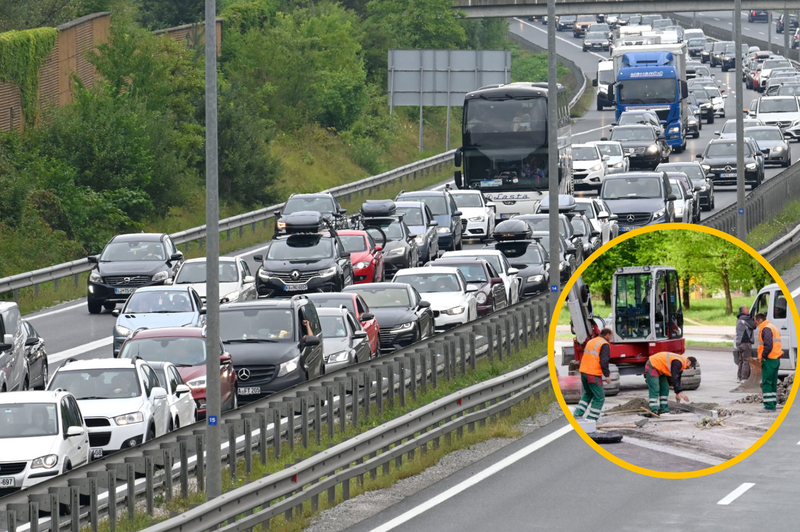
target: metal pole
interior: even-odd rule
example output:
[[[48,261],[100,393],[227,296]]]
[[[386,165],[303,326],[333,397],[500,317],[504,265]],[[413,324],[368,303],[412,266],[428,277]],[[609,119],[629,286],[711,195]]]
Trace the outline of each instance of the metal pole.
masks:
[[[422,52],[420,49],[420,75],[419,98],[419,152],[422,153],[423,151],[423,112],[424,70]]]
[[[735,67],[735,82],[736,92],[735,96],[736,108],[737,169],[737,207],[738,211],[737,222],[737,236],[741,241],[746,242],[747,232],[745,204],[745,174],[743,148],[744,150],[743,98],[741,48],[742,42],[741,0],[734,0],[734,30],[735,44],[737,53]]]
[[[451,55],[448,50],[448,64],[447,87],[447,107],[446,130],[446,151],[450,151],[451,141],[451,100],[450,102],[451,94]]]
[[[768,15],[767,28],[768,29],[767,34],[768,38],[766,39],[769,44],[768,49],[771,53],[773,49],[772,46],[773,42],[772,41],[772,9],[767,10]]]
[[[558,131],[558,101],[556,39],[556,23],[555,6],[556,0],[548,0],[548,55],[550,59],[548,63],[548,118],[547,122],[548,148],[548,174],[550,213],[549,219],[550,245],[550,262],[551,308],[554,309],[559,295],[560,281],[559,259],[560,253],[558,197],[558,183],[559,161],[557,129]]]
[[[220,417],[221,413],[220,361],[218,354],[220,337],[219,306],[219,250],[218,155],[217,86],[217,57],[216,0],[205,0],[206,112],[206,218],[207,300],[206,304],[207,398],[206,456],[207,474],[206,492],[209,500],[221,495],[222,481]]]
[[[788,9],[783,10],[783,22],[784,50],[784,57],[788,58],[790,49],[790,13]]]

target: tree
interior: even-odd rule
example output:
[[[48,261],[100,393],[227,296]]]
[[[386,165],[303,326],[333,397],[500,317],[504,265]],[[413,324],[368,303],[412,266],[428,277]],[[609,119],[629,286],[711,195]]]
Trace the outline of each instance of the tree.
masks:
[[[106,0],[6,0],[0,3],[0,32],[29,29],[46,26],[52,27],[87,14],[102,11],[108,11],[110,2]]]
[[[204,0],[141,0],[140,17],[140,21],[143,26],[153,29],[161,29],[200,22],[204,20]]]
[[[417,49],[452,49],[464,46],[467,40],[466,33],[460,22],[464,17],[463,13],[453,9],[451,0],[371,0],[367,5],[367,10],[373,18],[384,21],[387,29],[393,34],[393,47]]]

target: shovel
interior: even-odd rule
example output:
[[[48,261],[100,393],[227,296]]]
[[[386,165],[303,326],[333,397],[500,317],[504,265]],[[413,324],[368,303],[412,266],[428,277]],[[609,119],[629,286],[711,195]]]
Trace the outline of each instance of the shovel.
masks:
[[[633,429],[641,428],[645,425],[650,421],[647,417],[636,422],[631,424],[609,424],[597,425],[597,430],[605,430],[626,428]]]

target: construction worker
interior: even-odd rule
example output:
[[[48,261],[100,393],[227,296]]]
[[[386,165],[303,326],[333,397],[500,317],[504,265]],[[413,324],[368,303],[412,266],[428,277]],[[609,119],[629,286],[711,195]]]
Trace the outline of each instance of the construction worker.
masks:
[[[689,402],[688,396],[682,392],[681,377],[684,370],[696,367],[697,361],[695,357],[688,356],[667,352],[660,352],[650,356],[645,366],[645,379],[648,385],[649,401],[649,411],[653,414],[663,414],[669,412],[668,400],[669,396],[669,379],[671,379],[677,402],[684,401]]]
[[[779,329],[768,321],[764,313],[760,313],[755,316],[760,344],[757,351],[762,370],[761,386],[763,398],[764,411],[771,412],[776,410],[777,400],[777,386],[780,358],[783,353]]]
[[[584,350],[579,369],[583,393],[579,403],[573,414],[576,419],[582,418],[588,409],[587,420],[596,421],[599,417],[605,401],[605,394],[603,388],[603,382],[610,382],[609,362],[610,358],[610,342],[612,335],[612,331],[605,327],[598,336],[588,341]]]

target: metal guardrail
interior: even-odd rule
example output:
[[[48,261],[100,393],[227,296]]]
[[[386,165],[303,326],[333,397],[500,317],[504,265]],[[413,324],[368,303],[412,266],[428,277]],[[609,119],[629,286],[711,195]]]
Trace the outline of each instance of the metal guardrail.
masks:
[[[283,446],[293,446],[297,437],[307,448],[312,429],[319,443],[324,420],[328,435],[332,438],[335,426],[344,431],[348,422],[358,428],[360,413],[368,417],[371,410],[381,411],[398,403],[404,406],[407,394],[412,396],[456,375],[466,373],[468,364],[473,370],[478,357],[485,356],[501,358],[528,346],[530,341],[544,341],[548,333],[550,310],[547,294],[519,303],[386,356],[342,369],[225,414],[219,420],[227,427],[228,439],[223,445],[223,461],[236,464],[231,455],[244,458],[246,470],[251,466],[254,452],[266,463],[268,447],[273,448],[273,457],[279,457]],[[205,430],[201,424],[181,428],[133,449],[120,452],[0,499],[0,529],[9,532],[78,531],[88,523],[95,530],[100,519],[108,519],[113,532],[117,511],[127,509],[133,515],[135,505],[143,499],[147,510],[152,512],[156,490],[162,489],[171,495],[178,484],[183,495],[188,493],[190,479],[202,491],[204,486],[204,457]],[[50,521],[57,515],[57,526]]]

